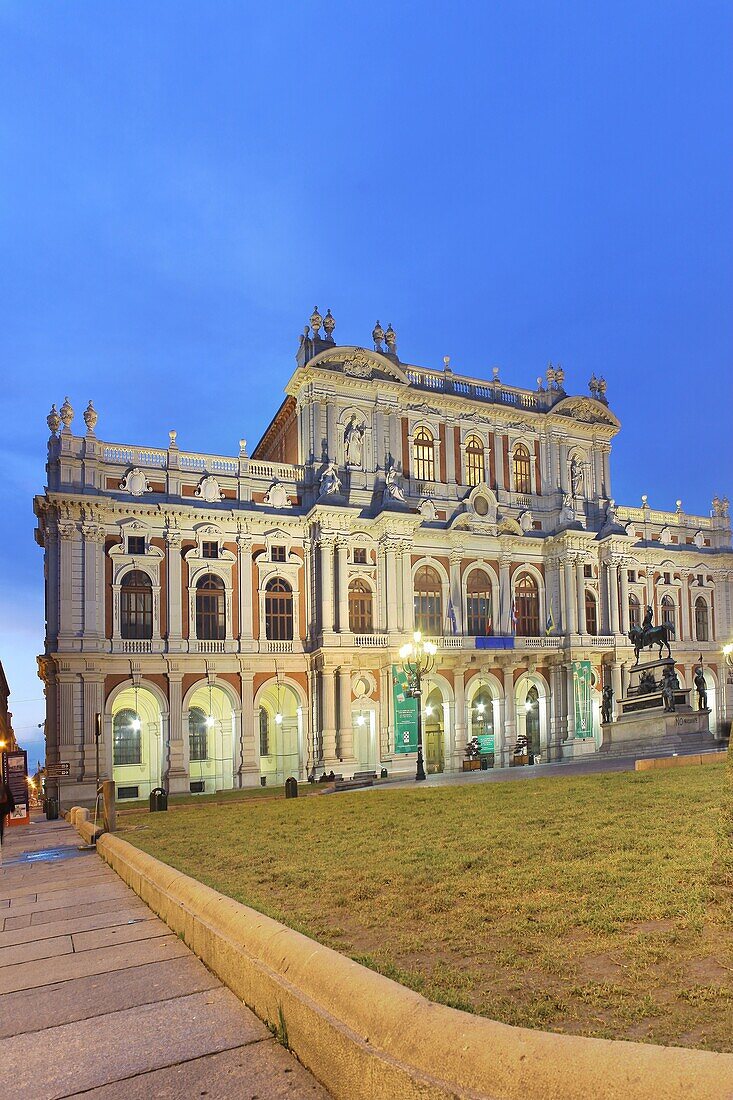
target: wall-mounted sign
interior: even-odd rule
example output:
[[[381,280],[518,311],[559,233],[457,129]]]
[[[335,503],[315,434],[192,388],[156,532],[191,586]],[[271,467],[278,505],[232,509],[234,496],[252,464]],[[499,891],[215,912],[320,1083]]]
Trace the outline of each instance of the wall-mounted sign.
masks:
[[[593,735],[592,681],[591,672],[591,662],[586,660],[572,662],[572,668],[575,722],[575,738],[587,738]]]
[[[406,753],[417,752],[418,744],[418,700],[406,694],[408,683],[406,673],[396,665],[392,665],[394,720],[394,752],[399,753]]]
[[[23,750],[3,753],[2,758],[3,779],[12,792],[15,803],[15,809],[9,817],[9,826],[28,824],[30,820],[28,798],[27,769],[27,753]]]

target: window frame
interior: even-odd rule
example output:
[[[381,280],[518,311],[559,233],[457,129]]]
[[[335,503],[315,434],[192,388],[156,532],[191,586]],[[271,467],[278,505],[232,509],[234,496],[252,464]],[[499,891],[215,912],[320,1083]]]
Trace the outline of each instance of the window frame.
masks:
[[[474,568],[469,572],[466,582],[466,634],[470,637],[486,637],[494,634],[493,613],[493,587],[489,573],[483,568]],[[486,584],[479,587],[471,587],[477,584],[478,577],[485,577]],[[484,608],[475,605],[484,600]]]
[[[195,615],[196,639],[204,641],[226,641],[226,586],[224,581],[218,574],[207,572],[197,579],[195,590]]]
[[[514,603],[516,619],[516,635],[520,637],[538,637],[540,633],[540,596],[539,585],[535,577],[531,573],[524,571],[519,574],[513,585]],[[524,580],[528,581],[525,592],[521,590]]]
[[[122,766],[138,766],[142,764],[142,723],[139,713],[129,706],[121,709],[114,714],[112,724],[112,741],[113,767]],[[118,733],[118,721],[123,716],[127,716],[130,724],[124,728],[130,732],[123,740]],[[136,721],[140,724],[137,730],[133,729],[132,721]],[[121,753],[120,748],[124,745],[128,745],[127,752]],[[129,742],[136,746],[137,751],[129,750]],[[129,756],[129,759],[120,759],[120,755]]]
[[[153,617],[154,607],[152,578],[142,569],[131,569],[124,574],[120,582],[120,619],[119,628],[121,640],[153,640]]]
[[[264,595],[265,615],[265,638],[269,641],[292,641],[294,637],[294,597],[292,585],[284,578],[278,574],[272,577],[266,582]]]
[[[204,762],[209,759],[208,752],[208,727],[206,721],[206,716],[202,708],[198,706],[190,706],[188,714],[189,742],[189,762]],[[192,718],[194,711],[198,712],[201,716],[201,723],[200,727],[193,731],[191,726]],[[194,743],[198,746],[196,754],[194,752]],[[203,755],[199,752],[203,743]]]
[[[362,577],[355,577],[349,582],[348,593],[348,611],[349,629],[351,633],[360,634],[371,634],[374,628],[373,623],[373,592],[368,583]]]
[[[413,435],[413,456],[415,471],[415,478],[420,481],[435,482],[435,438],[432,432],[425,426],[418,426]]]
[[[439,572],[434,566],[424,562],[415,571],[413,582],[413,609],[415,630],[420,630],[426,636],[443,636],[443,583]],[[428,589],[420,587],[422,580],[427,578],[429,573],[435,577],[435,585]]]
[[[515,443],[512,452],[512,471],[514,492],[521,495],[532,495],[533,491],[532,476],[532,460],[530,450],[522,441]]]
[[[480,437],[472,432],[465,440],[464,455],[464,472],[467,486],[473,488],[486,482],[485,446]]]

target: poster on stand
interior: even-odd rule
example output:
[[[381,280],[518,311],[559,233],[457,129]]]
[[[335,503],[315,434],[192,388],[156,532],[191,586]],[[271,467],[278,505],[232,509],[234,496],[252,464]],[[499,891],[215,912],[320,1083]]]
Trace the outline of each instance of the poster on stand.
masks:
[[[588,738],[593,736],[592,680],[591,671],[591,662],[586,659],[581,661],[573,661],[572,666],[575,722],[575,738]]]
[[[404,671],[396,665],[392,665],[394,720],[394,753],[408,753],[417,752],[418,746],[418,700],[406,694],[408,684],[407,677]]]
[[[12,792],[15,802],[15,810],[9,815],[8,822],[9,826],[14,826],[28,824],[30,820],[28,793],[27,770],[27,754],[24,749],[2,753],[2,763],[3,779]]]

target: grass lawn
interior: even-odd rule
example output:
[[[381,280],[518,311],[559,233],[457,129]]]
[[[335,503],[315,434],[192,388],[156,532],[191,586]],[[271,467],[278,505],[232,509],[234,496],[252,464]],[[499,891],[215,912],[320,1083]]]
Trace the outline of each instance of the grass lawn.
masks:
[[[239,801],[265,798],[270,800],[284,797],[284,785],[269,787],[254,787],[238,788],[210,793],[191,794],[187,793],[169,795],[168,804],[170,809],[186,805]],[[139,810],[148,808],[149,799],[141,799],[118,802],[117,807],[118,813]],[[301,787],[300,794],[311,794],[310,789]]]
[[[124,817],[121,830],[126,840],[213,887],[404,983],[434,1000],[513,1024],[581,1034],[733,1051],[733,909],[720,854],[724,765],[447,788],[365,792],[284,800],[180,808],[176,813]]]

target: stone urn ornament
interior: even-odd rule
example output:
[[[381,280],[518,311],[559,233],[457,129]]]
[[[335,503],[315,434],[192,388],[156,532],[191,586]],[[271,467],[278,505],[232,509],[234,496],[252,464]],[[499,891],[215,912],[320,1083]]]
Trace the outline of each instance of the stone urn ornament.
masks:
[[[46,418],[48,427],[53,437],[57,434],[61,424],[61,418],[56,407],[55,402],[52,406],[50,411]]]
[[[67,395],[65,399],[60,411],[60,418],[64,425],[64,431],[70,431],[70,427],[74,416],[74,410]]]
[[[98,414],[94,407],[91,398],[83,414],[83,418],[86,425],[88,434],[93,435],[98,419]]]

